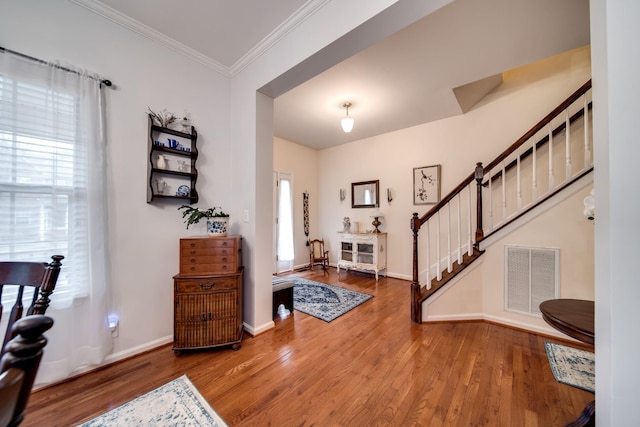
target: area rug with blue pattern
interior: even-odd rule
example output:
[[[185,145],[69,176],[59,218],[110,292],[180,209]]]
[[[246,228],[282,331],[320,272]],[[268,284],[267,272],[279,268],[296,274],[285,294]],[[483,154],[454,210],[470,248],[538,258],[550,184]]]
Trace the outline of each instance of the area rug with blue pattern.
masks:
[[[373,297],[373,295],[368,294],[318,282],[312,280],[296,277],[294,289],[294,309],[325,321],[329,322],[344,314]]]
[[[201,426],[224,427],[228,426],[190,381],[187,376],[184,375],[156,389],[86,422],[79,427],[136,426]]]
[[[593,352],[591,352],[553,343],[545,342],[545,346],[548,358],[553,374],[557,381],[569,385],[591,392],[595,392],[595,357]]]

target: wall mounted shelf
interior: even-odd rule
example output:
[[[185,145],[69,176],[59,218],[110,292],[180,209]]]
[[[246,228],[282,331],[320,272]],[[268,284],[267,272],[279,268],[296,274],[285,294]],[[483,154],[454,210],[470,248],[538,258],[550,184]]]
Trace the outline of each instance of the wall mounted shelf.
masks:
[[[155,125],[151,116],[148,115],[148,169],[147,202],[151,203],[160,200],[176,200],[185,202],[189,204],[197,203],[199,198],[196,186],[198,175],[196,163],[198,157],[197,140],[197,132],[192,125],[189,133]]]

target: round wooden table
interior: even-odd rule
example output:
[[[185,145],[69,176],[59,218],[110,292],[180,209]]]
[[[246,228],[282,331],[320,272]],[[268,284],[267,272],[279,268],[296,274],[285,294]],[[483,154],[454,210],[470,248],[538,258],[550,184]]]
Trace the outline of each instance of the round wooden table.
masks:
[[[542,302],[539,307],[543,318],[549,325],[573,338],[590,345],[594,345],[594,301],[571,299],[555,299]]]
[[[594,345],[594,301],[571,299],[555,299],[544,301],[539,307],[543,318],[549,325],[571,337],[590,345]],[[595,426],[595,399],[587,404],[578,418],[564,427],[570,427]]]

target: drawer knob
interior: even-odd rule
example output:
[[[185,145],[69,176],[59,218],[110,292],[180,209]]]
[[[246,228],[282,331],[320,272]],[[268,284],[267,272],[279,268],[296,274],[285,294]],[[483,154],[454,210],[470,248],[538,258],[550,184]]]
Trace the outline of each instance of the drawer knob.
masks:
[[[225,241],[224,243],[223,241],[223,246],[227,246],[228,244],[229,243]]]
[[[215,282],[205,283],[200,282],[199,285],[203,290],[208,290],[212,289],[215,285]]]
[[[191,263],[195,263],[196,262],[195,258],[191,258],[190,261]]]

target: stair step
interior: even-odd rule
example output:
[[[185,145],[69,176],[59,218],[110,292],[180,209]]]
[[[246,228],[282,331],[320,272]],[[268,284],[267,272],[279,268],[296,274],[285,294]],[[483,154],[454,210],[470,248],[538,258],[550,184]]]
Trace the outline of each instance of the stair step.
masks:
[[[442,278],[439,280],[432,280],[431,289],[424,287],[421,288],[420,297],[420,302],[424,301],[434,294],[457,275],[476,260],[480,256],[485,252],[474,247],[472,255],[469,255],[467,251],[463,256],[462,263],[454,262],[452,266],[452,270],[450,273],[445,269],[442,273]]]

